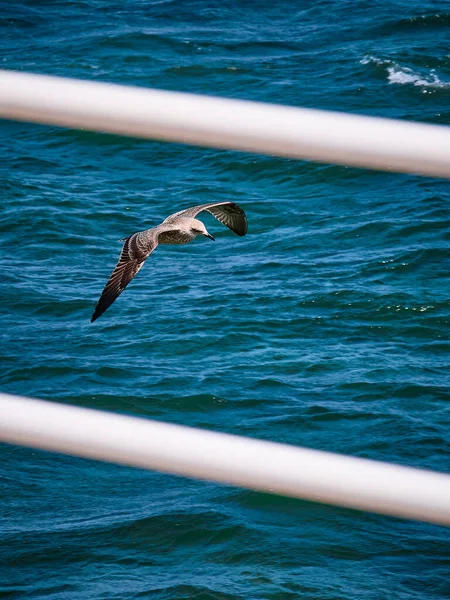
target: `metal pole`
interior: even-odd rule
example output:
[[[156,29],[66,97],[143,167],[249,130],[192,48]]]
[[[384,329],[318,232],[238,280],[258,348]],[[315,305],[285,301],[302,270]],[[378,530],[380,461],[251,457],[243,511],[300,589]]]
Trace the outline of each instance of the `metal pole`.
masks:
[[[0,441],[83,457],[149,469],[319,502],[450,526],[450,475],[281,444],[98,411],[4,394],[0,394]]]
[[[54,125],[215,147],[392,171],[450,177],[450,127],[439,126],[355,115],[164,91],[0,70],[0,117]]]

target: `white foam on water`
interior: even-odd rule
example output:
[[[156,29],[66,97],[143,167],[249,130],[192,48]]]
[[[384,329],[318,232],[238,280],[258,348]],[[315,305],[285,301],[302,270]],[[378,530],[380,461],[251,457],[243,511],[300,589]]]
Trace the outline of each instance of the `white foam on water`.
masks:
[[[428,75],[424,77],[416,73],[411,69],[404,67],[402,68],[397,65],[388,67],[388,79],[391,84],[413,84],[414,86],[438,88],[446,88],[450,87],[450,82],[446,82],[439,79],[435,72],[430,71]]]
[[[418,87],[439,88],[450,88],[450,82],[440,80],[433,68],[426,74],[420,74],[407,67],[402,67],[393,61],[383,60],[371,55],[367,55],[362,59],[360,60],[360,64],[366,65],[369,64],[374,64],[378,66],[385,66],[388,74],[388,80],[390,84],[398,84],[402,85],[407,84],[413,85]]]
[[[360,64],[366,65],[367,64],[375,64],[381,66],[379,65],[389,64],[389,61],[385,61],[378,58],[372,55],[366,55],[360,60]]]

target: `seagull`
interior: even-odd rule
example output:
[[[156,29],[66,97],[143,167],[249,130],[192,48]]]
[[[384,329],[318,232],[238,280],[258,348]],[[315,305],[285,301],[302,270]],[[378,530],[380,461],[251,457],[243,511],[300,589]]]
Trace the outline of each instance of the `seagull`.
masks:
[[[201,211],[207,211],[223,224],[239,236],[246,236],[248,225],[245,213],[238,205],[232,202],[216,202],[192,207],[175,213],[166,218],[160,225],[131,235],[123,239],[124,243],[119,260],[112,273],[101,295],[91,319],[92,323],[101,316],[117,298],[139,271],[148,257],[156,248],[160,244],[187,244],[200,234],[214,241],[214,237],[208,233],[204,224],[195,218]]]

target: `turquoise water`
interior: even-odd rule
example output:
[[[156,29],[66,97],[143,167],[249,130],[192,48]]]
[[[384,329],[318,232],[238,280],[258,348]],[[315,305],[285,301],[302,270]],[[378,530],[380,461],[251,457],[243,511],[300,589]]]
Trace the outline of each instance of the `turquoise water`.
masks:
[[[450,234],[449,183],[442,180],[324,165],[2,121],[0,153],[1,353],[0,387],[2,391],[449,472],[449,308]],[[449,598],[449,531],[441,527],[325,506],[5,445],[1,447],[0,598],[286,599],[329,600]],[[441,2],[352,2],[280,3],[140,1],[113,2],[88,1],[3,3],[0,17],[2,68],[447,124],[450,120],[449,13]],[[88,321],[120,252],[120,238],[156,224],[172,212],[196,204],[223,199],[238,202],[248,214],[249,234],[240,239],[207,214],[203,218],[216,243],[201,238],[187,246],[160,246],[116,303],[94,325]]]

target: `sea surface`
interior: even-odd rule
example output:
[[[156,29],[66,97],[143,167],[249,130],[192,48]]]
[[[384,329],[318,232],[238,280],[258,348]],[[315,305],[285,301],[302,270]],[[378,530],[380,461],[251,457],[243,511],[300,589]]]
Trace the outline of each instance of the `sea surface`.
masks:
[[[450,471],[449,353],[450,185],[444,180],[351,168],[4,121],[0,123],[0,316],[0,391],[441,471]],[[450,530],[443,527],[360,512],[7,445],[0,446],[0,598],[50,599],[174,599],[438,600],[450,597]],[[276,2],[99,0],[3,2],[0,6],[0,64],[1,68],[450,125],[450,5],[442,0]],[[120,254],[120,238],[154,225],[173,212],[202,202],[234,200],[248,213],[249,233],[240,239],[206,213],[201,216],[217,242],[201,238],[187,246],[159,246],[125,292],[96,323],[89,323],[95,304]]]

